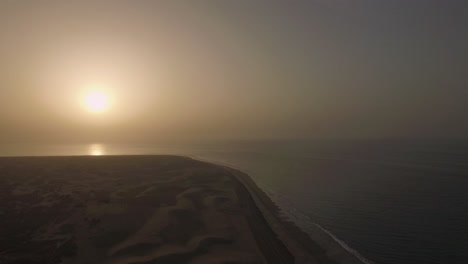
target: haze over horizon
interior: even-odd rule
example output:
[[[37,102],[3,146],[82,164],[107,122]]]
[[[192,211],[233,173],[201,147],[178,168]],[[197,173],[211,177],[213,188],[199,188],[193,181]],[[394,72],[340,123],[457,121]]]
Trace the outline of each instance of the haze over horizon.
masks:
[[[468,2],[427,0],[405,1],[362,0],[350,1],[334,0],[294,1],[13,1],[0,1],[0,142],[132,141],[234,139],[341,139],[418,138],[467,139],[468,131],[468,59]],[[87,110],[82,101],[94,90],[104,91],[107,98],[92,97]]]

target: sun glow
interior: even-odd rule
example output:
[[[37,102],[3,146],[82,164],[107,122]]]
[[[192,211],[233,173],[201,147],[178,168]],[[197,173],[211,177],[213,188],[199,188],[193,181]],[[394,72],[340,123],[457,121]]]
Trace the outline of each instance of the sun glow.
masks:
[[[105,150],[103,145],[101,144],[91,144],[88,149],[88,155],[95,156],[100,156],[105,155]]]
[[[84,104],[88,110],[89,110],[93,112],[101,112],[106,110],[109,106],[109,97],[106,93],[99,91],[92,91],[85,95],[84,100]]]

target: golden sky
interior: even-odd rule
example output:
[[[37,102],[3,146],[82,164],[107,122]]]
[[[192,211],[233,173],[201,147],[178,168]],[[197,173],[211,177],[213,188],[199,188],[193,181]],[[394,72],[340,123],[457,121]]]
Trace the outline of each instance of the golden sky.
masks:
[[[465,27],[468,21],[467,5],[460,1],[351,1],[186,1],[6,1],[0,3],[0,141],[150,141],[170,139],[252,139],[307,138],[454,137],[463,137],[468,135],[466,78],[468,35]],[[91,111],[85,99],[94,93],[104,93],[106,104],[104,111]]]

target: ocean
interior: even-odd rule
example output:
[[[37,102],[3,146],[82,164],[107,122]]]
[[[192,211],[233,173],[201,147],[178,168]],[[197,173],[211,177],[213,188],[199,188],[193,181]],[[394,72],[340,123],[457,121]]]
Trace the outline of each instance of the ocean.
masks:
[[[145,154],[168,154],[185,155],[212,162],[224,164],[247,172],[282,210],[283,214],[315,238],[317,232],[322,232],[336,241],[328,246],[341,246],[361,257],[363,262],[381,264],[422,264],[432,263],[449,264],[468,263],[468,143],[460,141],[266,141],[258,142],[239,142],[156,144],[86,144],[64,145],[30,145],[12,144],[0,146],[0,156],[96,155]]]

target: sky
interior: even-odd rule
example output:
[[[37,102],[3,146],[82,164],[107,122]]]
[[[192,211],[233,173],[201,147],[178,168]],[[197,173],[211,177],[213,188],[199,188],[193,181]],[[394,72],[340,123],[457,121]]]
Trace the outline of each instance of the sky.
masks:
[[[88,1],[0,0],[0,142],[148,142],[170,140],[263,140],[286,139],[379,139],[383,138],[466,139],[468,135],[468,2],[445,0],[352,0],[268,1],[245,0],[149,1]],[[98,113],[90,111],[82,104],[86,95],[95,90],[105,93],[109,103],[106,110]]]

